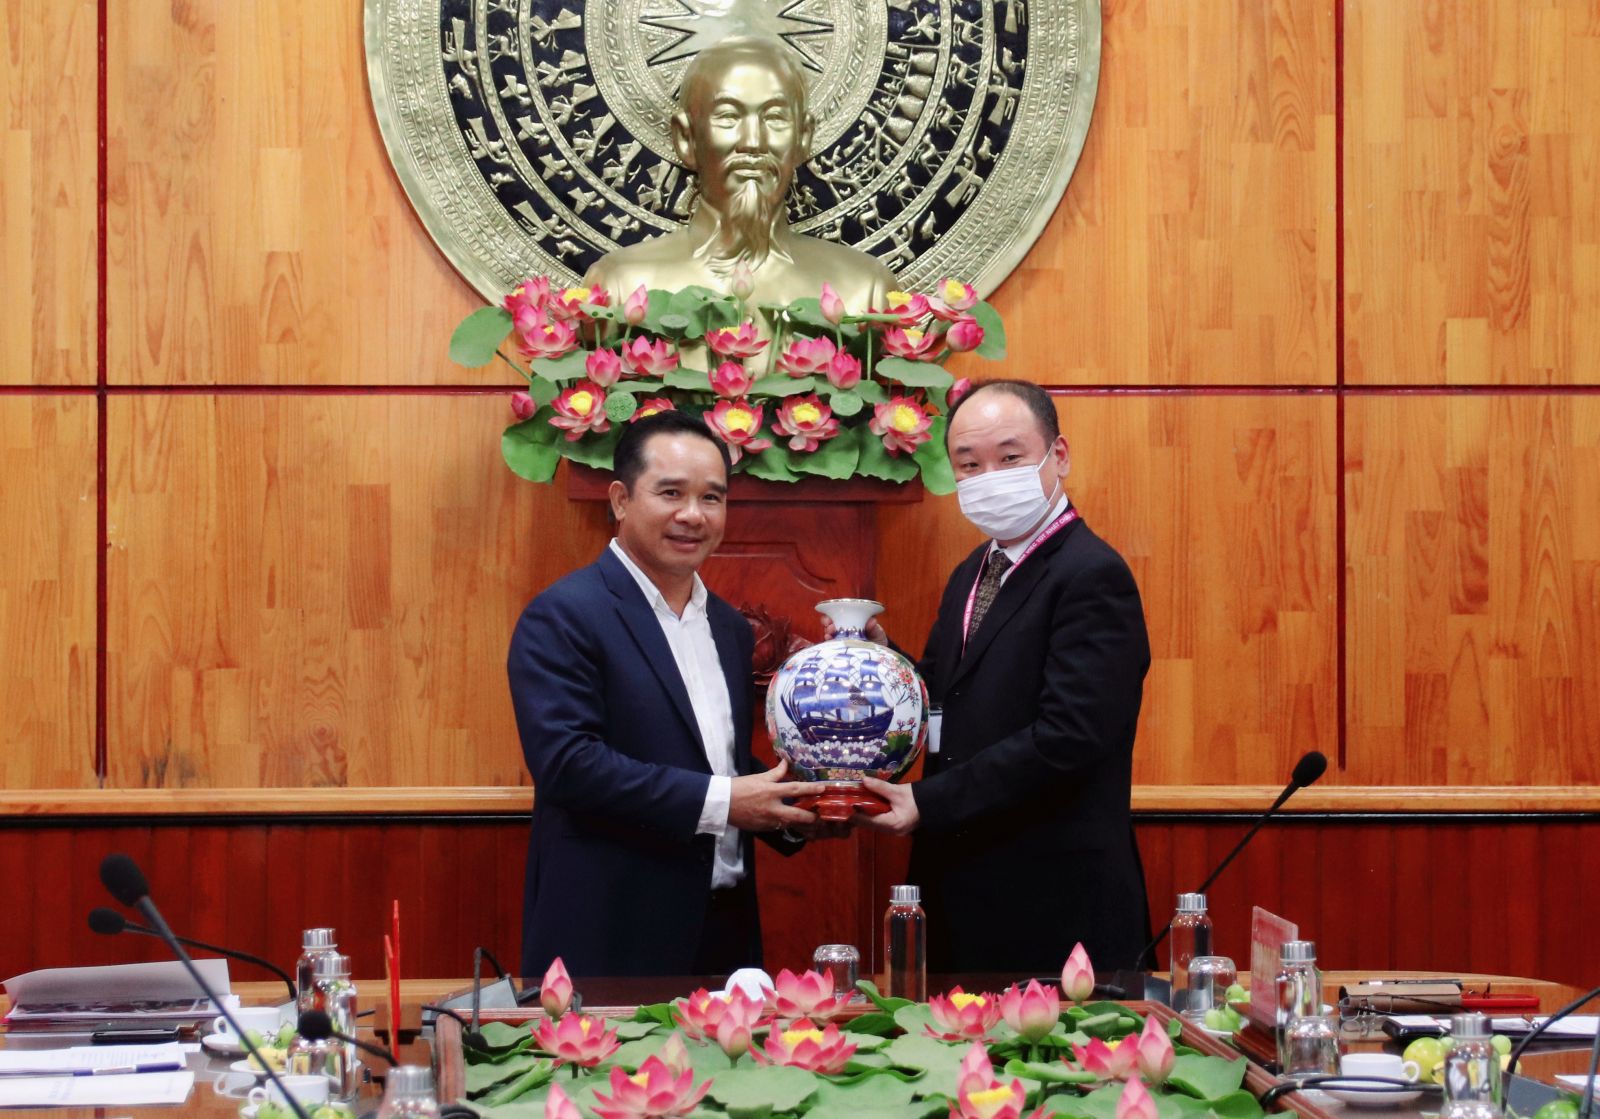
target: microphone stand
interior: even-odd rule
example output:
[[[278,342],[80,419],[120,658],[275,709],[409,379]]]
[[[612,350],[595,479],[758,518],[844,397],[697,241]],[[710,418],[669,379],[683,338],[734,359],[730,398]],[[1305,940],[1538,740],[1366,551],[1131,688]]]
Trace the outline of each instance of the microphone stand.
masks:
[[[150,924],[156,935],[164,941],[187,971],[196,985],[213,1003],[241,1041],[251,1057],[262,1069],[268,1079],[274,1083],[298,1119],[310,1119],[310,1115],[287,1088],[246,1032],[242,1029],[225,1002],[212,991],[191,958],[170,928],[149,896],[145,894],[133,903]]]

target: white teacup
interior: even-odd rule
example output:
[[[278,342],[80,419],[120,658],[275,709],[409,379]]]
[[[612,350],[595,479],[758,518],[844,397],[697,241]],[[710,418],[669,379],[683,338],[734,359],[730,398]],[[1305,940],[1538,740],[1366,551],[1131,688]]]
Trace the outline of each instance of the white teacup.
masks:
[[[295,1101],[302,1104],[316,1104],[325,1103],[330,1099],[331,1081],[326,1075],[288,1075],[280,1074],[278,1078]],[[265,1085],[252,1088],[248,1095],[249,1102],[258,1105],[264,1102],[282,1104],[288,1102],[278,1084],[268,1080]]]
[[[278,1031],[281,1021],[281,1014],[278,1007],[242,1007],[232,1011],[242,1030],[254,1030],[264,1037],[274,1034]],[[214,1032],[230,1035],[234,1033],[224,1017],[218,1016],[213,1023]]]
[[[1347,1076],[1365,1076],[1398,1079],[1415,1082],[1420,1076],[1420,1066],[1414,1061],[1404,1060],[1398,1055],[1381,1052],[1346,1053],[1341,1059],[1340,1066],[1341,1074]]]

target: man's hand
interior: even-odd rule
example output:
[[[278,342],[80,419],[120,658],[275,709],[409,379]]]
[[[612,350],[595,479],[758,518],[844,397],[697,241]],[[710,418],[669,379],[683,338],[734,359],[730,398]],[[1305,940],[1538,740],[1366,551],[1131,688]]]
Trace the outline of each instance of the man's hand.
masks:
[[[865,634],[867,639],[878,644],[888,647],[890,643],[884,628],[877,619],[873,618],[868,623],[865,629]],[[830,640],[836,635],[837,628],[831,619],[825,618],[823,624],[823,641]]]
[[[785,798],[798,798],[814,791],[813,786],[806,782],[783,781],[788,763],[780,761],[773,768],[762,773],[732,778],[728,824],[745,831],[765,832],[787,827],[797,830],[815,826],[820,822],[815,813],[784,804]]]
[[[911,785],[893,784],[865,775],[861,781],[865,789],[884,798],[890,805],[889,811],[879,815],[868,815],[858,812],[855,818],[856,822],[890,834],[904,836],[914,831],[921,820]]]

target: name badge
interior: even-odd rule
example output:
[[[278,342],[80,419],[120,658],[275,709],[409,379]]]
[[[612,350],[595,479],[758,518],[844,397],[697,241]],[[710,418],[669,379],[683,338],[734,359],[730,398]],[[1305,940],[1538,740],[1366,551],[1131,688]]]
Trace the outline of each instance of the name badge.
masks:
[[[927,753],[936,754],[940,752],[942,724],[942,707],[930,707],[927,719]]]

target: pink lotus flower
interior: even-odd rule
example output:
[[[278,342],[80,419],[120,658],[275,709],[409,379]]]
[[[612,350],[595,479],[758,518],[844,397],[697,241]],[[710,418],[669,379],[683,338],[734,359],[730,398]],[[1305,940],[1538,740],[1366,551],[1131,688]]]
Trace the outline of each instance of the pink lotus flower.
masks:
[[[886,295],[887,306],[882,313],[892,313],[898,316],[899,326],[903,328],[913,328],[924,322],[932,311],[925,295],[890,290]]]
[[[968,994],[958,985],[945,995],[936,996],[929,1001],[929,1008],[938,1030],[928,1029],[929,1034],[945,1041],[974,1040],[983,1038],[1000,1019],[1000,1000],[993,994]]]
[[[590,353],[585,360],[585,368],[589,379],[602,387],[609,387],[618,381],[622,374],[622,364],[615,351],[608,349],[600,349]]]
[[[526,420],[532,417],[537,411],[537,405],[528,393],[524,392],[513,393],[510,401],[513,414],[520,420]]]
[[[944,336],[944,341],[954,352],[966,352],[977,348],[983,342],[985,334],[983,329],[971,315],[963,315],[951,323]]]
[[[670,399],[663,397],[655,397],[638,402],[635,413],[628,419],[630,423],[661,412],[675,410],[675,406]]]
[[[540,989],[540,1003],[546,1014],[552,1018],[560,1018],[570,1007],[573,996],[573,985],[561,958],[557,957],[550,964],[541,982]]]
[[[836,326],[840,324],[846,312],[842,299],[827,281],[822,284],[820,299],[820,313],[830,323]]]
[[[648,313],[648,292],[645,284],[640,284],[626,299],[624,305],[624,320],[630,326],[637,327],[645,321]]]
[[[712,993],[702,987],[674,1004],[672,1015],[687,1036],[695,1040],[714,1040],[715,1029],[717,1024],[728,1011],[729,997],[720,993]]]
[[[711,387],[719,396],[730,398],[740,397],[747,393],[755,379],[739,361],[725,361],[708,374]]]
[[[503,300],[503,308],[511,313],[518,330],[525,330],[525,324],[531,324],[534,316],[542,311],[548,298],[550,290],[548,277],[540,276],[527,279],[518,284]]]
[[[518,349],[524,357],[532,359],[552,359],[561,357],[575,349],[578,344],[576,332],[570,323],[559,320],[549,321],[542,310],[533,314],[525,329],[519,324],[516,332]]]
[[[1000,1001],[1001,1016],[1009,1026],[1030,1043],[1036,1042],[1051,1032],[1058,1023],[1061,1011],[1059,995],[1053,986],[1047,990],[1035,980],[1030,980],[1025,991],[1013,986],[1005,992]]]
[[[972,285],[958,282],[948,278],[942,281],[930,302],[930,308],[934,315],[946,321],[953,321],[977,303],[978,297]]]
[[[930,361],[937,357],[940,339],[939,335],[913,328],[909,329],[894,327],[885,332],[883,343],[885,351],[893,356],[915,361]]]
[[[842,1072],[855,1051],[857,1046],[844,1040],[837,1027],[831,1024],[821,1031],[809,1019],[801,1018],[788,1030],[773,1029],[769,1032],[764,1048],[751,1048],[750,1054],[759,1064],[792,1066],[823,1074],[837,1074]]]
[[[606,1030],[603,1019],[579,1014],[567,1014],[557,1021],[546,1019],[533,1032],[539,1049],[555,1058],[557,1064],[568,1063],[584,1067],[593,1067],[612,1054],[619,1046],[616,1030]]]
[[[947,408],[953,408],[959,400],[972,390],[973,385],[970,379],[964,377],[956,380],[947,392],[945,399]]]
[[[559,1084],[552,1083],[544,1107],[545,1119],[583,1119],[582,1113],[566,1094]]]
[[[895,396],[886,402],[875,406],[874,415],[867,425],[873,434],[881,436],[886,449],[893,455],[914,453],[917,446],[931,439],[929,429],[932,420],[914,399],[904,396]]]
[[[644,1060],[637,1073],[631,1076],[622,1068],[614,1066],[609,1075],[610,1096],[596,1091],[594,1098],[594,1112],[603,1119],[665,1119],[688,1115],[705,1095],[711,1084],[709,1079],[695,1088],[692,1069],[675,1073],[655,1055]]]
[[[584,321],[590,321],[592,318],[591,309],[608,306],[610,302],[609,292],[599,287],[566,288],[553,294],[549,304],[552,313],[559,319]]]
[[[958,1073],[958,1092],[970,1087],[983,1088],[991,1086],[995,1083],[992,1064],[985,1045],[975,1040],[969,1047],[961,1063]]]
[[[1101,1080],[1125,1079],[1135,1066],[1136,1046],[1123,1040],[1113,1045],[1095,1037],[1085,1046],[1073,1045],[1073,1053],[1080,1068]]]
[[[1026,1100],[1025,1091],[1020,1080],[1014,1079],[1007,1085],[997,1083],[983,1088],[973,1087],[959,1090],[956,1101],[952,1103],[949,1114],[951,1119],[1020,1119]]]
[[[705,341],[709,348],[721,357],[747,359],[758,355],[767,345],[767,341],[759,339],[753,321],[746,320],[736,328],[731,327],[712,330],[706,334]]]
[[[822,403],[816,393],[784,398],[774,418],[773,429],[779,435],[788,437],[790,450],[805,453],[814,452],[821,443],[836,436],[840,426],[828,405]]]
[[[714,1039],[728,1056],[735,1059],[750,1049],[754,1030],[766,1012],[766,1000],[753,998],[741,990],[735,989],[729,993],[725,1010],[714,1029]]]
[[[748,299],[754,290],[755,282],[753,271],[749,263],[744,260],[739,260],[731,271],[729,279],[731,293],[740,300]]]
[[[1158,1119],[1158,1110],[1154,1099],[1139,1080],[1135,1078],[1126,1082],[1117,1102],[1115,1114],[1116,1119]]]
[[[1087,953],[1080,941],[1075,946],[1065,962],[1061,975],[1061,988],[1065,997],[1075,1003],[1082,1003],[1092,996],[1095,983],[1095,975]]]
[[[719,401],[712,411],[705,413],[703,418],[712,431],[728,445],[732,461],[738,463],[745,451],[756,453],[772,446],[772,440],[760,437],[763,412],[761,405],[754,405],[743,399]]]
[[[808,1018],[818,1021],[827,1021],[843,1007],[841,1001],[835,997],[831,970],[821,974],[812,969],[798,975],[784,968],[775,979],[774,1009],[781,1018]]]
[[[551,404],[556,414],[550,421],[552,425],[565,430],[567,441],[576,441],[591,431],[601,435],[609,430],[610,422],[604,410],[606,394],[601,386],[586,381],[570,386],[561,392]]]
[[[657,1055],[675,1076],[692,1067],[691,1059],[683,1039],[683,1033],[674,1030],[658,1052]]]
[[[1172,1042],[1166,1030],[1154,1016],[1149,1016],[1135,1046],[1135,1059],[1140,1075],[1152,1084],[1159,1084],[1166,1080],[1174,1067],[1176,1056]],[[1126,1048],[1126,1040],[1119,1048]]]
[[[835,387],[841,389],[852,389],[861,381],[862,369],[860,361],[848,353],[841,351],[832,359],[826,370],[827,379]]]
[[[785,349],[778,359],[778,367],[793,377],[803,377],[827,370],[837,352],[834,342],[826,337],[810,338],[797,336]]]
[[[677,367],[679,358],[665,339],[649,339],[642,336],[621,346],[620,359],[631,375],[642,377],[660,377]]]

